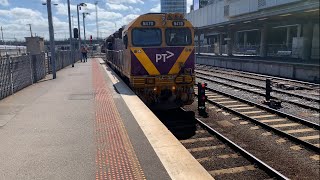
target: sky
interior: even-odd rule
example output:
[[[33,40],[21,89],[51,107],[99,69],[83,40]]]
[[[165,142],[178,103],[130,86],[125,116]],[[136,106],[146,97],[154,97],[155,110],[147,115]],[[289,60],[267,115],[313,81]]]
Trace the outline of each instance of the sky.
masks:
[[[48,40],[49,35],[48,30],[47,7],[41,4],[47,0],[0,0],[0,25],[3,30],[3,36],[5,41],[20,40],[24,40],[24,37],[30,37],[29,23],[31,26],[33,35],[41,36]],[[98,12],[99,37],[107,37],[122,26],[127,24],[140,15],[150,12],[160,12],[160,0],[98,0],[97,8]],[[86,35],[87,39],[91,34],[95,39],[97,35],[96,22],[96,13],[95,4],[96,0],[70,0],[73,26],[77,27],[77,10],[76,5],[80,3],[86,3],[87,7],[80,9],[80,29],[83,30],[82,17],[81,13],[86,12],[91,13],[86,16],[85,22],[86,26]],[[67,0],[52,0],[52,4],[59,4],[57,5],[52,5],[53,23],[55,35],[55,39],[64,39],[69,37],[69,26],[68,15]],[[187,5],[188,11],[191,4],[192,4],[192,0],[187,0],[188,6]],[[83,38],[83,31],[81,35]]]

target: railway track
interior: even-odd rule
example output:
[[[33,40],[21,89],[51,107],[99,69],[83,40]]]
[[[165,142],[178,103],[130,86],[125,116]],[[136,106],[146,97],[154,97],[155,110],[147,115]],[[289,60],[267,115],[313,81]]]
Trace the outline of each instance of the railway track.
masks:
[[[218,78],[222,79],[222,81],[214,80],[208,77],[209,76],[213,77],[215,76],[208,74],[210,73],[198,72],[197,73],[196,77],[207,81],[212,82],[235,89],[237,89],[262,96],[264,97],[265,95],[265,87],[254,85],[248,83],[231,80],[228,79],[228,81],[238,83],[236,84],[240,84],[238,86],[227,82],[222,82],[226,79],[219,77]],[[314,105],[310,105],[298,102],[300,101],[302,97],[299,97],[300,99],[297,98],[293,100],[289,100],[282,98],[281,98],[278,96],[274,96],[272,97],[280,100],[284,102],[290,103],[303,108],[312,110],[317,111],[319,112],[320,110],[319,106]],[[319,101],[313,98],[305,98],[307,99],[318,102]],[[287,95],[291,97],[291,94],[287,94]],[[255,87],[253,88],[248,88],[249,85],[249,87]],[[245,85],[247,86],[247,87],[242,86]],[[317,105],[320,103],[316,103]],[[285,92],[281,92],[284,93],[285,95]]]
[[[300,144],[313,151],[319,152],[319,124],[314,123],[291,115],[287,114],[257,103],[246,100],[239,97],[216,90],[215,89],[207,88],[206,90],[206,94],[208,98],[207,102],[232,113],[246,120],[248,120],[268,130],[270,130],[284,137],[289,139],[295,143]],[[197,87],[195,87],[196,93],[197,91]]]
[[[245,85],[250,86],[261,89],[266,90],[265,85],[257,85],[250,83],[248,83],[243,81],[235,80],[233,79],[220,76],[208,73],[202,70],[196,70],[197,73],[200,74],[217,78],[233,82]],[[306,96],[298,94],[283,90],[273,88],[273,92],[275,92],[288,95],[291,96],[300,98],[305,99],[310,101],[319,102],[320,102],[320,99],[318,97],[314,97]]]
[[[206,65],[201,65],[197,64],[196,67],[198,69],[202,69],[206,71],[216,72],[217,73],[222,74],[235,76],[245,78],[252,79],[265,82],[266,79],[272,79],[274,82],[282,84],[287,84],[295,86],[298,89],[317,90],[320,90],[320,86],[319,84],[307,82],[296,80],[284,78],[271,76],[253,73],[235,70],[230,69],[220,68],[212,66]]]
[[[194,133],[196,133],[191,139],[179,140],[188,150],[204,167],[215,179],[233,179],[237,178],[250,179],[268,179],[272,178],[279,179],[289,179],[283,175],[235,143],[230,140],[208,125],[199,119],[196,118],[196,121],[199,126],[198,130]]]

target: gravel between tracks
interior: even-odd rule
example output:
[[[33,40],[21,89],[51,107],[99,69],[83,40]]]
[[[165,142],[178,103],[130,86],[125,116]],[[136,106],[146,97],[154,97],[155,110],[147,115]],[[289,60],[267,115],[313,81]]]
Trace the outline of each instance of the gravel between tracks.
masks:
[[[292,179],[320,179],[319,170],[320,166],[319,161],[311,159],[310,157],[315,155],[315,153],[307,150],[302,147],[302,149],[297,151],[290,148],[297,145],[290,142],[291,141],[282,142],[278,142],[281,137],[273,134],[269,135],[265,135],[268,131],[260,128],[256,130],[250,129],[255,125],[251,123],[245,124],[239,124],[244,120],[231,120],[232,118],[236,118],[236,116],[230,115],[225,115],[221,112],[216,112],[217,108],[208,109],[209,118],[200,118],[212,127],[242,147],[286,176]],[[197,112],[197,104],[196,100],[193,104],[185,107],[186,110]],[[208,105],[207,107],[212,107],[212,105]]]

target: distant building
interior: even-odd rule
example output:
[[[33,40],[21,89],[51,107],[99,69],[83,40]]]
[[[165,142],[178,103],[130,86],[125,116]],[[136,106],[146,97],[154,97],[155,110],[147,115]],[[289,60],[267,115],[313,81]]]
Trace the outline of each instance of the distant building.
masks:
[[[206,6],[214,3],[214,0],[193,0],[193,10],[198,10],[196,9],[202,8]]]
[[[319,31],[320,27],[319,22],[319,0],[278,0],[280,1],[268,0],[194,0],[193,8],[194,10],[184,16],[198,29],[197,39],[200,36],[201,45],[204,46],[208,45],[206,51],[218,54],[229,54],[233,53],[240,54],[248,54],[252,53],[258,56],[264,57],[279,56],[295,58],[300,58],[304,60],[309,60],[311,59],[318,60],[320,55],[319,46]]]
[[[164,13],[186,13],[187,4],[186,0],[161,0],[161,12]]]

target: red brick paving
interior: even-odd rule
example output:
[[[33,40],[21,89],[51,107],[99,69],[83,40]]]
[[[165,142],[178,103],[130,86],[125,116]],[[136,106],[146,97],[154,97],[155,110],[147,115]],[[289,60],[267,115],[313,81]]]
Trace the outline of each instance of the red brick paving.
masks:
[[[101,68],[97,60],[92,59],[93,84],[95,95],[95,137],[97,150],[96,155],[96,180],[108,179],[112,180],[119,179],[146,179],[142,170],[131,143],[123,123],[112,96],[112,91],[108,88]]]

